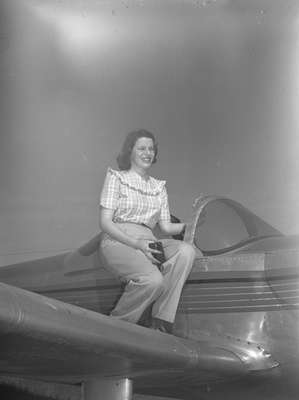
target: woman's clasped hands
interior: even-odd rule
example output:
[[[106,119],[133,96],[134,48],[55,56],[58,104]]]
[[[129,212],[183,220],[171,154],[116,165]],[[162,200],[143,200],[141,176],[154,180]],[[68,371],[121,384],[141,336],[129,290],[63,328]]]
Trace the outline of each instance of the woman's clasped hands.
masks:
[[[149,244],[154,242],[152,241],[154,240],[139,238],[141,239],[137,239],[136,242],[135,248],[143,252],[148,259],[154,264],[158,264],[157,259],[152,255],[155,254],[161,254],[161,251],[149,247]]]

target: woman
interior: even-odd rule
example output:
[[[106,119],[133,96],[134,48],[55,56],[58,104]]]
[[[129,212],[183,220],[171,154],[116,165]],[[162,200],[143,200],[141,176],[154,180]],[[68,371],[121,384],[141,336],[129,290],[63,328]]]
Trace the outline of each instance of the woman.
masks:
[[[103,232],[103,237],[100,245],[101,255],[106,267],[122,282],[126,284],[125,289],[111,315],[130,322],[137,323],[145,310],[152,304],[152,318],[151,327],[166,332],[170,332],[175,316],[182,288],[192,266],[195,254],[194,248],[189,244],[173,239],[165,239],[161,240],[166,260],[159,269],[155,258],[161,251],[150,248],[150,244],[157,241],[152,231],[157,222],[162,232],[171,235],[180,234],[185,228],[185,224],[171,222],[165,181],[155,179],[149,175],[149,168],[156,162],[158,148],[153,134],[145,130],[139,130],[129,133],[117,158],[119,171],[109,168],[107,173],[100,200],[100,226]]]

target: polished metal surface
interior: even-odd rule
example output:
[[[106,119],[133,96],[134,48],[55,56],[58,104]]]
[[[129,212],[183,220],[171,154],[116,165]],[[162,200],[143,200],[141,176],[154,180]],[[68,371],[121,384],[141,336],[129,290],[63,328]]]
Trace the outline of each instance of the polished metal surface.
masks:
[[[84,400],[99,400],[103,399],[116,400],[132,400],[133,393],[132,386],[132,381],[128,379],[122,379],[118,380],[112,379],[106,380],[94,380],[85,382],[83,386],[83,396]]]
[[[0,287],[1,309],[0,307],[1,349],[0,374],[20,374],[28,377],[65,382],[69,381],[74,383],[94,377],[126,376],[138,378],[158,375],[160,381],[169,374],[178,376],[184,371],[201,371],[201,380],[208,376],[238,376],[255,369],[270,369],[276,365],[275,361],[263,356],[262,350],[256,349],[257,353],[252,359],[250,355],[253,349],[245,344],[240,349],[238,344],[231,342],[227,347],[193,341],[164,334],[94,312],[0,283]],[[241,352],[247,360],[251,363],[241,362]]]

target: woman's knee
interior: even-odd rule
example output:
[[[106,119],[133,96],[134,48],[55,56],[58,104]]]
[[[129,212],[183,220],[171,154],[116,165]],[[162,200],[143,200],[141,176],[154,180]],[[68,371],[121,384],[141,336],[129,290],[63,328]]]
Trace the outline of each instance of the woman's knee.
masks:
[[[157,270],[149,275],[147,278],[147,284],[151,289],[159,291],[160,290],[163,288],[163,275],[159,272],[161,271]]]
[[[185,242],[181,242],[180,245],[179,249],[180,255],[184,256],[187,258],[194,259],[195,257],[196,252],[194,247],[190,244]]]

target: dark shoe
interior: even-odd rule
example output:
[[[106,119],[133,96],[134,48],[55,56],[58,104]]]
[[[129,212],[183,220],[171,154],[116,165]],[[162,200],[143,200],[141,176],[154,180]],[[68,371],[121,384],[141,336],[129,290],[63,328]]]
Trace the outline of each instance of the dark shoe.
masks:
[[[152,315],[152,305],[150,305],[143,313],[138,322],[138,325],[149,328],[151,327],[152,318],[151,313]]]
[[[167,321],[157,318],[152,318],[152,320],[150,328],[165,333],[171,334],[173,330],[173,324]]]

